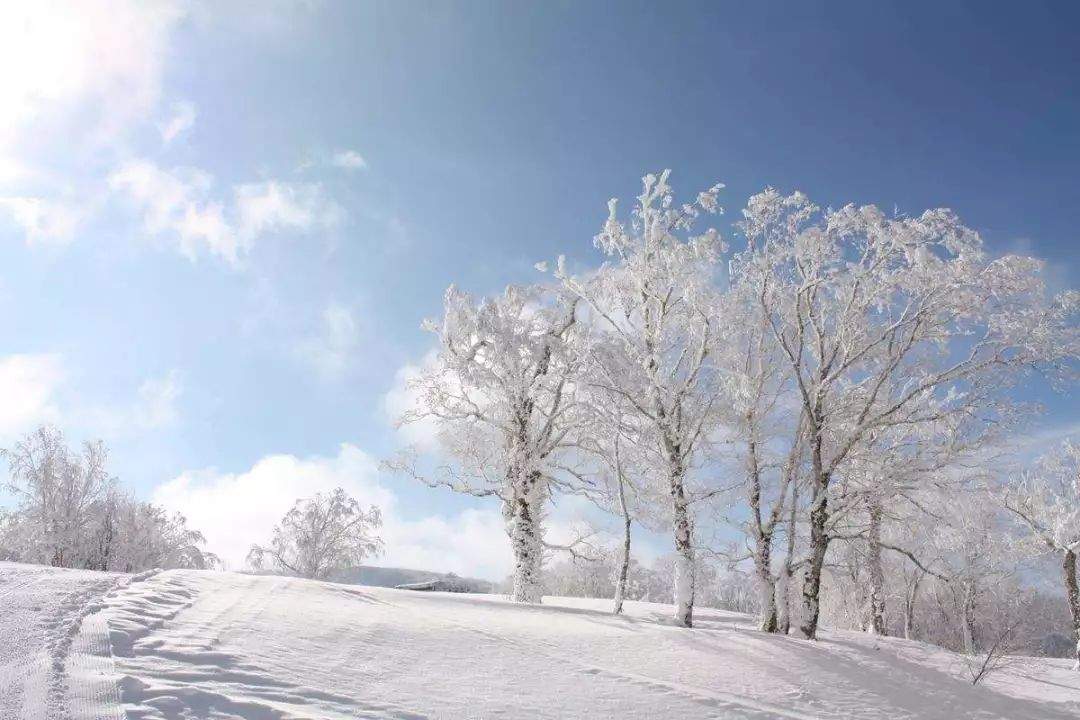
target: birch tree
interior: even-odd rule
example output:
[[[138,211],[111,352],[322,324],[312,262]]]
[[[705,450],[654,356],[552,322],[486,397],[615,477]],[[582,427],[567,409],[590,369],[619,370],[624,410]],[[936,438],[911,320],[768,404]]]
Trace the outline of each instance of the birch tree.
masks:
[[[759,308],[796,384],[806,423],[809,491],[809,558],[803,587],[800,632],[806,638],[816,637],[822,572],[829,541],[831,485],[872,431],[933,421],[969,411],[981,394],[995,393],[1035,366],[1058,371],[1077,357],[1076,293],[1050,298],[1040,278],[1041,263],[1025,257],[988,258],[978,235],[946,210],[930,210],[915,218],[889,218],[873,205],[822,211],[800,193],[784,196],[770,189],[750,199],[740,226],[748,245],[732,262],[733,283],[756,288]]]
[[[1071,630],[1076,660],[1075,669],[1080,670],[1080,590],[1077,579],[1077,556],[1080,551],[1080,446],[1067,440],[1059,449],[1042,457],[1031,470],[1021,474],[1018,482],[1006,486],[999,494],[1004,506],[1020,520],[1029,537],[1042,551],[1056,554],[1061,562],[1063,584],[1072,622]]]
[[[719,184],[699,195],[695,203],[675,206],[666,170],[658,176],[647,175],[628,225],[619,220],[616,200],[609,201],[609,217],[594,242],[609,260],[595,272],[584,276],[571,275],[561,257],[555,272],[567,293],[583,302],[593,327],[605,337],[590,350],[591,384],[627,404],[638,416],[644,447],[661,470],[653,485],[666,495],[677,562],[674,582],[675,622],[692,627],[695,584],[694,502],[701,496],[692,486],[691,473],[714,423],[720,396],[712,358],[722,319],[717,317],[714,274],[722,247],[715,229],[698,236],[688,236],[700,212],[716,213]]]
[[[727,411],[724,422],[736,443],[744,474],[745,502],[750,514],[739,511],[728,521],[741,529],[752,544],[750,551],[759,592],[760,628],[766,632],[779,632],[787,619],[786,599],[777,597],[780,591],[786,592],[786,582],[793,570],[791,551],[778,577],[773,570],[774,541],[779,533],[790,532],[793,551],[794,527],[785,511],[791,503],[791,513],[797,503],[797,485],[802,467],[805,431],[800,405],[794,395],[790,375],[769,336],[769,328],[756,300],[756,289],[740,284],[731,288],[724,299],[725,316],[731,318],[733,329],[728,333],[726,346],[720,350]]]
[[[621,525],[621,548],[617,555],[618,560],[614,573],[614,591],[613,614],[621,614],[626,593],[631,563],[632,529],[635,511],[641,504],[639,487],[641,483],[640,478],[648,463],[648,457],[638,449],[640,436],[634,425],[635,418],[623,400],[589,385],[587,378],[583,383],[586,387],[583,398],[588,418],[585,428],[578,438],[577,446],[595,461],[593,473],[598,481],[582,485],[585,495],[603,510],[617,516]],[[567,468],[567,472],[578,473],[573,468]]]
[[[452,286],[446,293],[443,322],[424,325],[439,337],[439,359],[410,384],[418,399],[416,406],[401,418],[406,423],[431,418],[438,424],[440,442],[452,460],[431,475],[416,471],[414,459],[404,456],[389,464],[428,484],[475,496],[500,498],[514,557],[512,600],[532,604],[541,602],[545,507],[555,492],[572,484],[561,468],[560,460],[573,446],[578,409],[574,379],[580,367],[574,301],[566,301],[541,288],[509,286],[503,295],[478,302]]]

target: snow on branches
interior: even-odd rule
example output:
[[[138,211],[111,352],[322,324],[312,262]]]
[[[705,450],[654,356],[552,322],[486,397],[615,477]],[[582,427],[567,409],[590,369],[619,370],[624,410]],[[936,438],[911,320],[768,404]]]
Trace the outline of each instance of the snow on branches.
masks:
[[[628,224],[619,221],[616,200],[609,201],[609,217],[594,243],[610,260],[594,272],[581,277],[569,274],[561,257],[554,272],[566,293],[583,303],[596,334],[587,350],[589,386],[630,407],[637,415],[636,425],[643,445],[654,459],[658,492],[667,495],[677,562],[675,585],[675,622],[691,627],[695,587],[695,548],[692,505],[696,499],[688,474],[716,420],[722,400],[713,358],[722,333],[714,275],[723,246],[715,229],[698,236],[688,235],[701,212],[716,213],[719,184],[700,194],[695,204],[675,205],[667,170],[658,176],[647,175]]]
[[[106,470],[108,451],[101,441],[85,443],[80,454],[68,448],[61,430],[45,425],[0,454],[8,461],[11,475],[5,489],[15,497],[16,507],[8,511],[0,510],[0,559],[47,564],[60,567],[132,572],[156,568],[204,568],[217,566],[218,558],[203,549],[206,540],[201,533],[188,527],[186,519],[178,513],[169,514],[161,507],[135,499]]]
[[[325,579],[337,571],[358,565],[366,558],[380,553],[384,545],[375,533],[382,525],[381,512],[375,505],[365,509],[341,488],[336,488],[332,493],[317,493],[310,498],[298,499],[274,529],[272,540],[268,546],[252,545],[248,555],[248,562],[254,569],[262,569],[268,565],[277,572],[312,579]]]
[[[1062,577],[1073,626],[1072,632],[1076,655],[1076,669],[1080,671],[1080,589],[1077,578],[1077,556],[1080,552],[1080,445],[1067,440],[1058,448],[1039,459],[1033,468],[1021,474],[1018,482],[1006,484],[1000,492],[1001,502],[1019,521],[1037,550],[1057,554],[1062,565]]]
[[[419,402],[400,419],[404,424],[430,418],[437,423],[440,441],[452,461],[428,476],[415,469],[415,458],[406,453],[388,464],[427,483],[476,496],[499,497],[514,555],[513,600],[535,604],[541,600],[545,505],[554,491],[575,480],[561,471],[560,458],[572,446],[573,432],[581,421],[576,379],[581,366],[580,354],[572,349],[579,341],[574,302],[539,287],[509,287],[502,295],[478,301],[453,286],[446,291],[442,323],[427,322],[424,327],[439,337],[439,352],[436,362],[411,382]]]
[[[937,551],[930,539],[917,546],[896,538],[901,523],[941,524],[934,536],[947,536],[950,517],[928,519],[935,496],[952,500],[989,472],[994,449],[1006,446],[1025,414],[1012,389],[1033,375],[1064,387],[1075,380],[1080,350],[1080,292],[1049,293],[1037,259],[988,254],[979,235],[949,210],[935,209],[914,217],[887,215],[874,205],[821,209],[801,193],[784,195],[771,188],[750,198],[737,226],[743,245],[731,254],[715,228],[695,233],[696,222],[719,211],[717,184],[687,203],[677,203],[666,172],[646,175],[630,214],[620,214],[616,199],[593,243],[604,259],[599,266],[571,272],[564,257],[535,266],[554,280],[553,286],[508,287],[502,295],[478,300],[451,286],[441,321],[424,323],[439,339],[438,357],[410,385],[418,401],[401,422],[434,421],[446,463],[432,470],[419,470],[420,455],[406,451],[388,465],[433,486],[501,501],[514,554],[514,600],[540,601],[546,513],[561,492],[585,495],[621,517],[624,535],[620,579],[628,575],[631,519],[669,526],[676,560],[673,587],[675,623],[691,627],[700,561],[726,555],[709,543],[721,524],[744,531],[748,553],[727,552],[728,564],[753,563],[764,630],[816,635],[830,543],[838,539],[868,581],[858,623],[872,632],[887,633],[890,561],[914,564],[905,593],[905,627],[912,632],[920,584],[962,588],[948,561],[960,551]],[[782,537],[787,542],[782,564],[773,549]]]

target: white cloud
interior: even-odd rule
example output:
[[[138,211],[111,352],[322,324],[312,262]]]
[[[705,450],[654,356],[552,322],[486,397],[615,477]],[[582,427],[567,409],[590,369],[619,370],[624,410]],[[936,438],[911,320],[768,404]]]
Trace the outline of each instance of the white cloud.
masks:
[[[136,160],[125,164],[109,175],[108,182],[111,189],[125,193],[141,212],[144,229],[150,235],[173,235],[178,243],[180,251],[194,262],[203,246],[213,253],[233,262],[238,261],[238,242],[234,232],[225,219],[222,203],[205,200],[214,180],[209,174],[193,168],[177,168],[170,172],[161,169],[151,162],[144,160]]]
[[[235,188],[235,201],[238,217],[238,235],[248,244],[262,234],[286,230],[309,231],[317,227],[327,227],[339,223],[342,213],[341,208],[324,196],[321,185],[314,183],[288,183],[276,181],[240,185]]]
[[[324,310],[321,317],[320,328],[317,334],[302,341],[297,347],[297,354],[325,378],[331,379],[341,376],[348,368],[354,358],[361,339],[360,328],[352,309],[332,301]]]
[[[39,424],[55,421],[59,415],[56,399],[56,393],[65,376],[60,356],[53,354],[20,354],[0,358],[0,440],[7,442],[31,430]]]
[[[497,506],[469,509],[449,517],[433,516],[410,520],[401,517],[398,498],[379,482],[376,461],[356,446],[344,443],[335,457],[299,458],[290,454],[263,457],[248,470],[240,473],[222,473],[212,470],[187,472],[155,489],[152,501],[182,512],[194,527],[206,534],[209,549],[223,557],[232,568],[243,567],[250,544],[267,541],[276,523],[297,499],[341,487],[364,504],[377,504],[383,512],[384,526],[381,534],[388,551],[376,561],[380,564],[452,572],[496,579],[504,577],[510,569],[510,550]]]
[[[23,232],[28,245],[66,245],[73,239],[74,233],[84,213],[83,209],[70,203],[36,197],[0,197],[0,211],[4,211]]]
[[[504,522],[498,509],[493,504],[483,509],[468,509],[448,518],[433,516],[416,521],[401,521],[395,518],[384,535],[388,550],[387,555],[378,562],[383,565],[445,572],[497,581],[506,577],[512,570],[512,558]]]
[[[340,150],[334,153],[331,159],[332,165],[348,170],[358,170],[367,168],[367,163],[365,159],[361,154],[354,150],[349,149],[347,150]]]
[[[115,191],[125,194],[142,213],[143,227],[149,235],[173,239],[183,254],[193,261],[205,250],[233,264],[238,264],[251,249],[257,239],[267,234],[289,230],[308,232],[318,227],[329,227],[340,221],[341,208],[324,196],[320,185],[311,183],[288,183],[269,181],[235,186],[229,203],[211,197],[214,181],[211,175],[196,168],[176,168],[167,172],[148,160],[135,160],[124,164],[109,175],[109,185]]]
[[[169,144],[177,137],[193,127],[196,117],[196,109],[192,103],[185,101],[179,101],[172,104],[170,117],[166,121],[159,123],[158,128],[164,143]]]

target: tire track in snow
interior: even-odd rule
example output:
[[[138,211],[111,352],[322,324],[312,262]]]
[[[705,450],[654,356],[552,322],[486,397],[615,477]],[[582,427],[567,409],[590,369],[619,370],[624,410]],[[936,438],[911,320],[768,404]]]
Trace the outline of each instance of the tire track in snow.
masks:
[[[57,614],[46,623],[45,630],[45,647],[48,665],[45,717],[49,720],[72,720],[71,688],[67,668],[70,650],[85,618],[105,607],[105,598],[109,594],[148,577],[157,571],[150,571],[130,576],[108,576],[71,592],[61,600]]]
[[[66,668],[67,657],[74,639],[85,617],[101,608],[100,599],[118,584],[120,578],[110,577],[70,592],[61,602],[58,613],[46,627],[46,649],[49,665],[46,698],[48,720],[70,720],[71,714],[68,698],[69,684]]]
[[[73,706],[80,706],[81,696],[74,699],[68,671],[69,655],[73,644],[86,618],[104,608],[108,596],[155,574],[157,569],[133,575],[109,576],[71,592],[61,601],[58,614],[46,625],[45,632],[46,637],[45,646],[49,665],[46,692],[46,709],[45,716],[47,720],[73,720]]]

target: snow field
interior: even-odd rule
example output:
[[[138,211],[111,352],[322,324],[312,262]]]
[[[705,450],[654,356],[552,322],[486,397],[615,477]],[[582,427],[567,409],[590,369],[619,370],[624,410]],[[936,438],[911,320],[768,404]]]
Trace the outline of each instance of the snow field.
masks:
[[[2,599],[38,630],[14,627],[5,611],[0,647],[5,693],[0,718],[271,720],[361,718],[712,718],[732,720],[774,718],[1060,720],[1080,718],[1080,677],[1065,660],[1026,659],[996,673],[977,688],[962,680],[958,656],[922,643],[825,630],[818,643],[759,633],[747,616],[702,608],[695,612],[697,627],[690,631],[670,625],[671,607],[627,601],[625,618],[609,615],[610,601],[553,597],[540,606],[520,606],[495,596],[424,593],[232,573],[169,571],[142,578],[8,565],[0,567]],[[8,690],[11,679],[19,680],[16,700]]]

